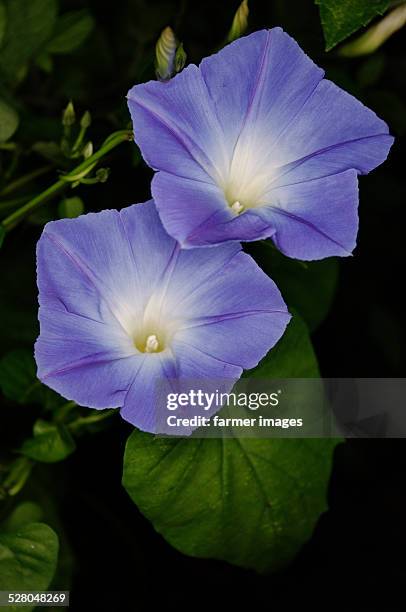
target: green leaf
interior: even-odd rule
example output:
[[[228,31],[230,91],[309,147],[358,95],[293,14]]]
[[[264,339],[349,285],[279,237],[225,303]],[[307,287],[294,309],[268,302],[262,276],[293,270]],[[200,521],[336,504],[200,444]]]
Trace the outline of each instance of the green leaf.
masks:
[[[315,0],[320,8],[320,13],[323,30],[326,43],[326,51],[330,50],[340,42],[362,27],[368,24],[375,16],[383,14],[389,6],[389,0]]]
[[[0,590],[18,591],[45,590],[49,587],[56,569],[58,552],[58,539],[54,531],[47,524],[35,523],[25,524],[13,531],[0,530]],[[14,606],[8,606],[3,609],[10,612],[18,608]],[[28,611],[35,609],[35,605],[23,608]]]
[[[184,553],[198,557],[222,559],[232,563],[262,571],[274,570],[287,564],[311,535],[318,517],[326,508],[326,492],[335,440],[295,439],[184,439],[180,440],[160,439],[139,431],[134,431],[127,443],[125,454],[123,483],[133,501],[169,543]]]
[[[0,249],[2,245],[3,244],[6,233],[5,229],[4,229],[3,225],[0,224]]]
[[[1,47],[6,29],[7,19],[7,14],[5,4],[3,0],[0,0],[0,47]]]
[[[86,9],[69,12],[58,18],[53,37],[47,45],[46,50],[50,53],[58,54],[68,53],[79,47],[83,43],[94,27],[94,20]]]
[[[0,69],[9,80],[18,81],[19,73],[22,74],[25,65],[29,63],[51,35],[55,24],[57,11],[57,0],[7,0],[7,25],[2,48],[0,52]]]
[[[76,446],[72,437],[66,427],[60,424],[55,424],[39,419],[34,426],[34,437],[25,441],[20,449],[21,453],[30,458],[39,462],[52,463],[63,460],[67,457],[74,451]]]
[[[330,258],[319,261],[302,262],[286,257],[275,248],[270,241],[265,241],[245,247],[247,251],[253,256],[260,266],[276,283],[288,307],[297,310],[306,322],[312,332],[323,322],[328,313],[334,297],[339,275],[339,264],[337,258]]]
[[[36,365],[32,351],[25,349],[17,349],[6,354],[0,361],[0,388],[4,396],[11,400],[21,404],[36,403],[42,404],[47,408],[53,408],[64,401],[61,396],[41,383],[36,376]]]
[[[132,499],[157,530],[174,546],[183,552],[194,556],[219,559],[261,571],[275,570],[287,564],[311,535],[318,517],[326,509],[326,493],[336,439],[161,439],[137,430],[128,438],[124,460],[123,484]],[[295,315],[282,339],[251,375],[266,377],[316,377],[318,373],[317,363],[305,324]]]
[[[25,349],[18,349],[9,353],[0,360],[0,387],[4,396],[19,403],[24,404],[29,403],[38,390],[41,384],[36,377],[36,366],[34,358],[31,352]]]
[[[3,100],[0,98],[0,143],[8,140],[13,135],[17,128],[19,123],[19,118],[17,112]]]
[[[62,218],[74,218],[80,216],[84,211],[84,204],[81,198],[77,197],[73,197],[69,198],[66,198],[59,203],[58,210],[59,216]]]
[[[24,501],[17,506],[9,517],[3,522],[2,529],[6,531],[15,531],[25,524],[34,522],[36,523],[41,521],[43,517],[43,513],[42,510],[38,504],[30,501]]]
[[[244,375],[250,378],[274,378],[278,379],[289,378],[319,378],[319,372],[318,364],[306,325],[299,315],[293,311],[293,316],[282,338],[258,365],[255,369],[246,372]]]

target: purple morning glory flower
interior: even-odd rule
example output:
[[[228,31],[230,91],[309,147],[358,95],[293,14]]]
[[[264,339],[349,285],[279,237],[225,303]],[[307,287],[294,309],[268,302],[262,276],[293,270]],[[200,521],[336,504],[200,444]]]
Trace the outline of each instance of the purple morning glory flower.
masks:
[[[199,67],[191,65],[167,83],[153,81],[133,87],[128,95],[136,140],[147,163],[157,171],[152,182],[152,193],[165,229],[186,248],[206,246],[231,241],[248,241],[269,238],[288,256],[304,259],[318,259],[335,255],[344,256],[351,253],[356,244],[358,195],[357,175],[367,173],[385,160],[393,140],[385,123],[353,97],[323,77],[324,72],[307,57],[295,41],[279,28],[257,32],[231,44],[216,54],[203,60]]]
[[[283,334],[290,316],[275,284],[237,244],[227,244],[214,249],[184,250],[164,231],[152,201],[116,211],[112,210],[48,223],[38,243],[37,258],[40,332],[35,351],[40,380],[67,398],[93,408],[121,407],[122,417],[143,430],[155,431],[154,401],[157,382],[161,379],[227,379],[231,383],[240,377],[242,370],[254,367]]]

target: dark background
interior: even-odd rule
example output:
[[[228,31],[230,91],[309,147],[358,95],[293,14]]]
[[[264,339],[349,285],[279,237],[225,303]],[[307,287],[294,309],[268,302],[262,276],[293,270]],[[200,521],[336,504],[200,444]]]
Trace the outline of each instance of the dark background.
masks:
[[[158,535],[148,521],[141,516],[120,485],[123,449],[132,427],[117,419],[109,430],[83,437],[74,456],[37,476],[45,482],[50,478],[73,557],[72,609],[149,610],[154,607],[183,609],[206,605],[213,609],[238,606],[274,610],[313,608],[327,610],[404,610],[406,577],[406,443],[402,440],[351,440],[337,446],[329,493],[329,510],[320,519],[313,536],[289,567],[277,574],[262,576],[217,561],[193,559],[177,552]],[[406,61],[403,31],[393,36],[378,52],[380,69],[368,74],[367,58],[342,59],[335,51],[325,53],[318,11],[310,0],[250,0],[250,30],[282,25],[336,83],[355,94],[384,118],[397,138],[388,162],[368,177],[360,178],[360,235],[354,257],[341,261],[338,288],[330,313],[312,336],[323,376],[331,377],[404,377],[405,192],[404,177]],[[197,2],[122,1],[111,3],[81,0],[62,3],[62,10],[88,7],[96,21],[96,28],[82,47],[69,56],[58,56],[50,76],[35,67],[17,93],[26,111],[18,136],[28,144],[59,135],[61,110],[72,98],[78,111],[92,111],[91,136],[97,146],[112,130],[125,127],[129,120],[124,95],[135,82],[153,78],[153,48],[163,26],[172,25],[188,53],[188,61],[197,62],[223,42],[238,3],[230,0]],[[35,319],[36,297],[33,253],[41,228],[26,222],[15,231],[15,239],[3,245],[1,278],[19,283],[20,292],[3,294],[17,310],[33,314],[20,329],[11,330],[2,341],[1,353],[17,346],[27,346],[36,335]],[[112,173],[108,183],[78,189],[88,211],[119,207],[149,198],[150,170],[137,161],[134,145],[119,147],[107,161]],[[28,412],[26,422],[5,411],[6,430],[18,438],[23,430],[29,433],[35,415]],[[26,155],[25,171],[35,168],[39,161],[32,155]],[[38,189],[47,185],[50,178],[38,181]]]

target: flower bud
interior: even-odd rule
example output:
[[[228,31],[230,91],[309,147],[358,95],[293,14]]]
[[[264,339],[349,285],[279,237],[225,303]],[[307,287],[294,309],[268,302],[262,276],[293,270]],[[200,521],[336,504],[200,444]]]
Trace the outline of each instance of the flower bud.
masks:
[[[180,72],[184,67],[186,63],[187,55],[184,49],[183,44],[184,43],[180,43],[176,51],[175,60],[175,69],[176,73]]]
[[[83,129],[87,129],[91,124],[91,116],[89,112],[90,111],[85,111],[85,112],[82,117],[80,123],[80,127]]]
[[[75,122],[76,119],[74,107],[72,101],[69,101],[68,105],[67,106],[63,112],[62,119],[62,123],[64,127],[68,127],[72,126]]]
[[[89,158],[93,153],[93,145],[91,141],[88,141],[85,145],[82,150],[82,154],[84,158],[85,159]]]
[[[243,0],[235,13],[231,28],[228,34],[227,38],[227,42],[231,42],[237,39],[243,35],[247,29],[248,25],[248,14],[249,16],[248,0]]]
[[[172,29],[168,25],[162,32],[156,44],[155,52],[156,52],[155,70],[158,79],[164,81],[170,79],[174,72],[175,57],[177,44],[175,35]]]

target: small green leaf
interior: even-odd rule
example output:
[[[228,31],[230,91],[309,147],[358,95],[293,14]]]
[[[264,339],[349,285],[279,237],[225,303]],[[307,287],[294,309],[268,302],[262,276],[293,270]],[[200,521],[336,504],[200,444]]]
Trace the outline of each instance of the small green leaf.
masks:
[[[14,531],[0,531],[0,590],[17,591],[45,590],[49,587],[56,570],[58,551],[58,538],[54,531],[46,524],[34,523],[24,524]],[[3,609],[10,612],[16,609],[13,605]],[[34,605],[23,608],[27,611],[33,610],[36,606]]]
[[[73,197],[69,198],[66,198],[59,203],[58,209],[58,213],[61,218],[74,218],[80,216],[84,211],[84,204],[81,198],[77,197]]]
[[[24,442],[21,449],[21,453],[30,458],[37,461],[47,463],[54,463],[63,460],[67,457],[74,451],[76,446],[72,437],[66,427],[60,424],[55,424],[39,419],[34,426],[34,437],[29,439]]]
[[[3,100],[0,98],[0,143],[8,140],[13,135],[17,128],[19,123],[19,118],[17,112]]]
[[[41,384],[36,377],[36,366],[34,358],[31,352],[25,349],[18,349],[9,353],[0,360],[0,387],[4,396],[19,403],[24,404],[32,401],[33,396],[37,393]]]
[[[124,460],[123,484],[132,499],[160,533],[174,546],[186,554],[207,558],[215,558],[260,571],[276,570],[289,562],[311,535],[319,515],[326,509],[326,493],[336,439],[160,439],[146,433],[134,431],[127,442]],[[318,377],[318,366],[305,324],[295,315],[281,340],[260,365],[248,376],[277,377]]]
[[[43,512],[38,504],[30,501],[24,501],[17,506],[9,517],[5,521],[2,525],[2,531],[16,531],[22,526],[28,523],[36,523],[41,521],[43,517]]]
[[[315,0],[320,8],[320,15],[326,43],[326,50],[329,51],[340,42],[362,27],[367,25],[375,16],[384,14],[389,5],[389,0]]]
[[[45,48],[49,53],[58,54],[68,53],[79,47],[86,39],[94,27],[94,21],[91,15],[85,10],[78,10],[64,14],[58,18],[53,36]]]
[[[4,75],[11,81],[21,80],[25,75],[25,67],[35,56],[45,42],[49,39],[54,27],[57,11],[57,0],[51,0],[7,0],[6,4],[7,10],[7,25],[2,48],[0,52],[0,68]]]
[[[5,229],[1,223],[0,226],[0,249],[2,245],[3,244],[6,233]]]

